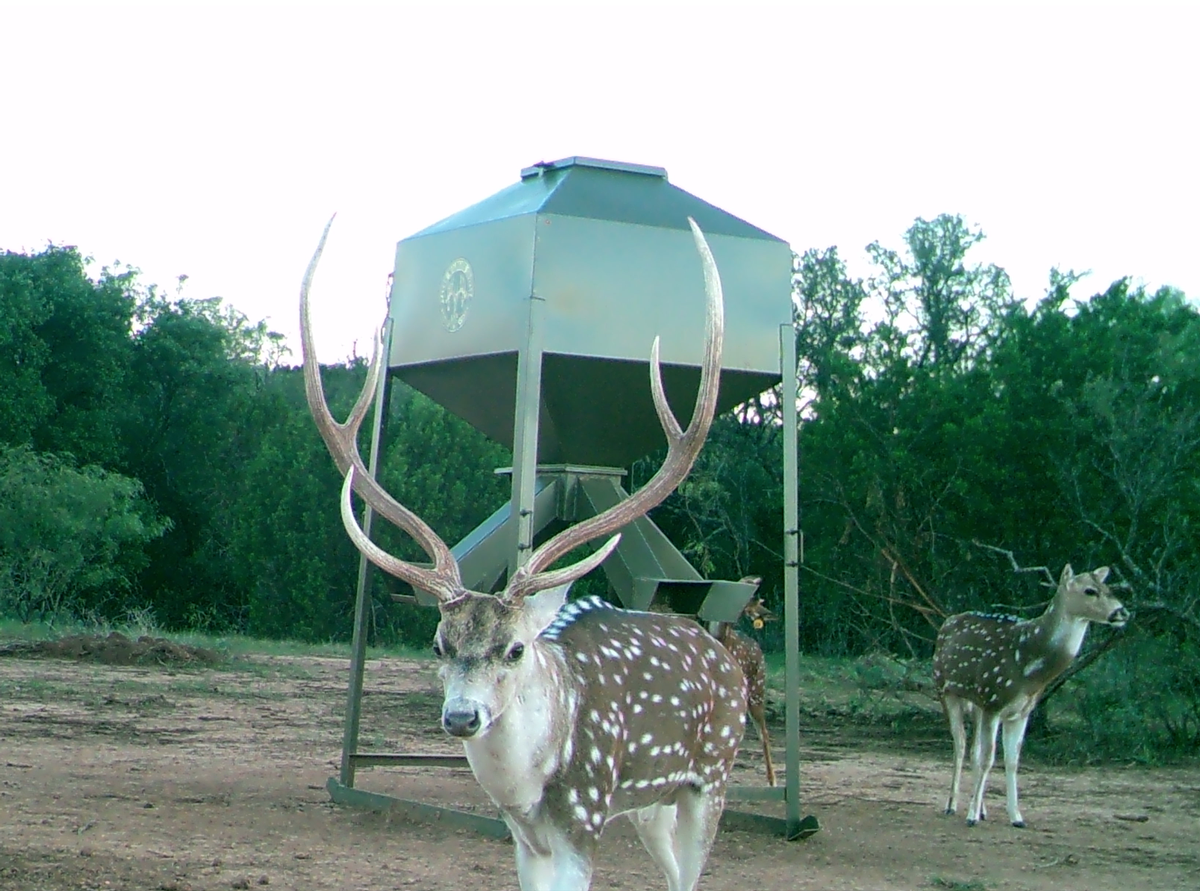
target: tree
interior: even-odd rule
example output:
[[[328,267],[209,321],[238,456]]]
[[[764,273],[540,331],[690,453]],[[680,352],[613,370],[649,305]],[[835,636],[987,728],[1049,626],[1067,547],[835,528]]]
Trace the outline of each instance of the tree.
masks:
[[[222,309],[219,300],[166,299],[151,287],[138,301],[138,328],[132,339],[129,377],[121,420],[124,451],[119,470],[141,480],[151,501],[174,522],[170,531],[151,546],[151,563],[141,575],[142,588],[166,627],[181,627],[194,615],[220,615],[222,625],[238,627],[244,620],[246,592],[237,584],[235,570],[228,557],[232,527],[230,517],[244,490],[246,468],[269,432],[255,422],[265,417],[252,409],[263,396],[265,368],[261,363],[262,349],[272,341],[263,325],[250,325],[241,314]]]
[[[41,451],[72,453],[81,462],[111,465],[119,458],[118,408],[122,398],[130,358],[129,337],[135,305],[134,272],[105,270],[95,282],[87,277],[84,260],[74,248],[50,247],[36,255],[0,254],[0,443],[31,444]]]

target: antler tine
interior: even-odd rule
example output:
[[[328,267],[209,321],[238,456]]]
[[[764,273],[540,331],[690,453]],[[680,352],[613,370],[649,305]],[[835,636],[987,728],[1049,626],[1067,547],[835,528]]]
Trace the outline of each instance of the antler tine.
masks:
[[[719,272],[704,235],[694,220],[688,217],[694,240],[702,262],[707,300],[706,341],[698,394],[692,418],[686,430],[681,428],[667,402],[661,376],[658,337],[653,342],[650,360],[650,382],[655,408],[668,440],[668,454],[658,472],[632,496],[598,515],[560,532],[536,550],[525,565],[514,572],[502,596],[515,600],[580,577],[599,565],[617,546],[619,536],[615,536],[593,555],[570,566],[551,572],[543,571],[563,555],[583,544],[628,525],[662,502],[687,476],[706,439],[714,414],[718,395],[724,330],[723,295]]]
[[[393,498],[371,477],[360,456],[357,443],[358,430],[370,407],[383,375],[382,347],[379,332],[375,334],[372,360],[364,387],[345,423],[337,423],[328,409],[314,348],[309,309],[309,294],[313,278],[333,221],[331,216],[303,278],[300,297],[301,311],[301,341],[306,397],[318,429],[339,471],[372,508],[383,517],[412,536],[434,562],[432,570],[384,554],[389,559],[382,562],[372,555],[374,551],[382,553],[356,525],[360,536],[350,535],[361,551],[378,566],[388,572],[444,601],[458,597],[463,591],[459,567],[448,546],[425,522]],[[364,547],[363,541],[370,545],[371,551]]]

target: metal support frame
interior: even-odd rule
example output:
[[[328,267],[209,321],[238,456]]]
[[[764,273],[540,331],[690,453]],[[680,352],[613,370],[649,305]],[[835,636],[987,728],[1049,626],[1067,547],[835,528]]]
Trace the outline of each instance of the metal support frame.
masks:
[[[781,398],[783,465],[783,491],[785,678],[785,778],[786,838],[806,837],[818,831],[820,825],[814,816],[800,817],[799,738],[799,544],[798,458],[796,395],[796,347],[794,326],[790,323],[780,326]]]
[[[518,357],[512,498],[453,549],[463,571],[464,583],[477,590],[492,590],[506,569],[510,572],[527,561],[538,533],[557,520],[576,522],[627,496],[619,483],[620,469],[570,466],[538,467],[536,449],[541,388],[541,299],[531,298],[528,337]],[[721,826],[781,835],[789,840],[809,837],[820,829],[815,816],[801,817],[799,783],[799,540],[797,420],[794,389],[796,362],[795,337],[791,323],[779,326],[782,394],[784,577],[786,774],[784,787],[732,787],[727,795],[730,802],[785,802],[785,818],[725,809]],[[707,621],[736,621],[755,586],[702,579],[647,517],[630,525],[617,552],[603,565],[620,599],[631,608],[644,609],[657,598]],[[326,783],[333,802],[398,813],[414,819],[439,821],[501,839],[510,836],[506,824],[499,819],[354,788],[356,767],[386,766],[468,767],[465,755],[357,753],[365,661],[370,563],[360,559],[340,776]],[[392,377],[386,373],[376,401],[369,470],[375,476]],[[390,321],[385,331],[385,356],[390,356],[392,333]],[[362,526],[370,534],[372,511],[366,507]],[[430,596],[418,591],[414,601],[436,605]]]
[[[509,554],[509,575],[527,562],[532,553],[534,536],[533,519],[541,395],[543,318],[545,301],[534,294],[530,297],[527,335],[518,356],[516,399],[514,425],[512,489],[511,503],[515,509],[516,521],[514,528],[515,540]]]
[[[343,748],[340,769],[340,780],[343,786],[353,787],[355,770],[354,754],[357,750],[360,721],[367,638],[367,627],[370,615],[369,607],[368,586],[371,565],[365,556],[360,554],[357,578],[354,625],[352,639],[350,670],[343,738]],[[376,394],[368,469],[373,479],[377,476],[380,448],[392,386],[391,377],[385,370],[383,381]],[[391,351],[393,325],[390,312],[383,330],[382,347],[385,366]],[[373,518],[373,509],[366,504],[361,524],[364,533],[370,537]]]

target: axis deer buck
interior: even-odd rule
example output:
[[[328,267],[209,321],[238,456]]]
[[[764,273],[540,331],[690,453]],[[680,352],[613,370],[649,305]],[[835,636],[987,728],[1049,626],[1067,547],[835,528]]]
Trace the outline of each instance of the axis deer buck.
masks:
[[[341,504],[343,522],[355,544],[377,567],[437,597],[441,617],[433,644],[445,693],[441,721],[447,733],[461,740],[474,775],[501,812],[515,842],[518,878],[523,891],[574,891],[589,888],[597,843],[608,820],[628,814],[645,848],[666,876],[669,891],[694,891],[715,836],[736,751],[744,732],[746,704],[742,672],[728,653],[696,622],[678,617],[622,610],[596,597],[565,604],[570,583],[601,564],[618,545],[619,532],[584,560],[552,571],[547,568],[571,550],[622,528],[664,500],[687,475],[708,433],[716,407],[723,338],[723,302],[718,271],[702,232],[689,218],[703,270],[707,300],[706,345],[694,415],[683,430],[669,408],[662,385],[657,337],[650,353],[650,388],[670,448],[661,469],[629,499],[554,536],[535,550],[498,596],[466,590],[452,552],[430,527],[381,488],[369,475],[357,450],[356,435],[382,374],[378,339],[367,383],[345,424],[336,424],[327,407],[314,354],[307,294],[328,233],[328,225],[306,273],[301,292],[302,345],[307,396],[314,418],[344,480]],[[381,550],[361,531],[351,509],[352,488],[379,514],[411,535],[433,560],[432,569],[406,562]]]
[[[970,827],[986,817],[984,798],[989,772],[994,764],[997,729],[1003,724],[1007,816],[1014,827],[1024,828],[1025,822],[1018,805],[1017,776],[1020,752],[1030,714],[1048,685],[1071,664],[1081,647],[1090,623],[1095,622],[1122,628],[1130,616],[1105,583],[1110,569],[1103,567],[1076,575],[1068,563],[1062,571],[1055,595],[1042,616],[1023,621],[1011,616],[968,612],[952,616],[942,626],[936,640],[933,667],[934,684],[943,705],[953,735],[955,763],[946,815],[955,814],[966,747],[965,715],[970,715],[974,726],[973,757],[976,778],[966,820]]]
[[[712,633],[731,654],[743,672],[747,689],[748,713],[758,730],[763,749],[768,784],[775,787],[776,781],[765,714],[766,682],[765,659],[760,645],[753,639],[737,631],[733,622],[714,623]],[[776,616],[768,610],[756,595],[743,610],[743,614],[752,621],[755,628],[762,628],[765,622],[774,620]],[[740,580],[744,583],[761,584],[761,577],[749,576]]]

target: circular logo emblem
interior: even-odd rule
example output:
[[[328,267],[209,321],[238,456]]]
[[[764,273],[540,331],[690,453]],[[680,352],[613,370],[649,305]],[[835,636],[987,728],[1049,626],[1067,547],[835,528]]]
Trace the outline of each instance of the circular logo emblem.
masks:
[[[465,322],[474,289],[473,272],[469,262],[463,258],[457,258],[449,265],[444,274],[439,297],[442,323],[446,330],[452,333],[458,331]]]

